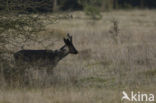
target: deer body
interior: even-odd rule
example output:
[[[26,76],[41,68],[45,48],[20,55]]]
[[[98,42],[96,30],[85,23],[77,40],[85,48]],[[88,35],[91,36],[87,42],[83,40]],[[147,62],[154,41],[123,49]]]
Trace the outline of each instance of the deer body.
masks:
[[[17,52],[14,54],[14,58],[16,63],[20,63],[21,66],[24,63],[36,65],[41,66],[48,66],[50,65],[54,67],[54,65],[55,67],[57,63],[66,56],[71,53],[72,54],[76,54],[78,53],[74,46],[73,46],[72,42],[72,38],[68,33],[67,38],[66,40],[64,37],[64,41],[65,45],[59,49],[54,51],[52,50],[21,50]]]
[[[10,75],[13,77],[7,78],[8,77],[4,78],[9,81],[10,79],[17,80],[18,83],[20,83],[20,85],[29,85],[29,83],[32,84],[28,81],[33,80],[37,80],[37,84],[38,82],[39,81],[45,79],[43,82],[43,84],[47,82],[50,83],[51,83],[51,80],[48,79],[47,76],[50,77],[53,73],[53,69],[57,64],[57,63],[69,54],[77,54],[78,52],[75,48],[72,42],[72,35],[71,37],[68,33],[67,36],[67,37],[63,39],[65,44],[59,49],[52,51],[54,50],[21,50],[14,53],[14,57],[16,65],[14,69],[11,69],[12,72],[13,70],[13,75]],[[36,73],[38,74],[33,74]],[[33,69],[32,67],[33,65]],[[16,85],[16,82],[15,83]]]
[[[59,50],[51,51],[53,50],[22,50],[18,51],[18,52],[14,54],[14,59],[15,57],[16,62],[19,62],[17,63],[21,62],[29,64],[35,64],[41,66],[51,65],[55,66],[59,61],[69,54],[68,52],[64,52]]]

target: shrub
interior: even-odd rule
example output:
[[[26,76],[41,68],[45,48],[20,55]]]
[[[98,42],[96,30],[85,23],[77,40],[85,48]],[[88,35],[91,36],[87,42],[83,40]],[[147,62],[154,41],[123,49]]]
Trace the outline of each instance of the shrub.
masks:
[[[85,13],[93,19],[101,19],[102,15],[100,14],[100,10],[96,7],[89,5],[87,5],[84,10],[85,10]]]
[[[17,76],[15,72],[16,69],[13,65],[12,54],[14,53],[14,49],[19,48],[24,46],[25,42],[30,41],[35,41],[37,35],[36,35],[39,31],[43,30],[44,27],[40,21],[40,19],[38,16],[34,16],[28,15],[29,16],[21,15],[3,15],[5,16],[0,16],[0,77],[6,78],[5,79],[10,81],[9,79],[13,77],[11,76]],[[2,84],[4,84],[3,82]]]

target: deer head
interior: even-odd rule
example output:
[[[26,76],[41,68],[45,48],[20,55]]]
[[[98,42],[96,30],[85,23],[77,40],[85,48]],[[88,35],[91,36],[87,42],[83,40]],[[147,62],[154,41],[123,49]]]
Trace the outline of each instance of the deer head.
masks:
[[[78,52],[74,46],[72,42],[72,36],[68,35],[70,34],[68,33],[66,38],[64,38],[64,42],[67,47],[68,47],[69,51],[69,53],[74,54],[78,54]]]

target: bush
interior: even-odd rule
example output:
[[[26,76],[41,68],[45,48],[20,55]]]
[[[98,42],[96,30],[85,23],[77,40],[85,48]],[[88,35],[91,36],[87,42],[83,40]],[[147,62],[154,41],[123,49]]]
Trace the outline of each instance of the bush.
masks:
[[[34,16],[28,15],[27,16],[23,15],[2,15],[4,16],[0,16],[0,78],[5,78],[6,82],[10,82],[10,79],[13,79],[14,75],[16,79],[17,73],[19,71],[15,70],[17,69],[14,65],[14,60],[13,62],[12,56],[14,52],[15,49],[19,48],[23,49],[23,46],[25,46],[25,42],[30,41],[35,41],[37,36],[37,33],[42,30],[44,29],[44,27],[40,21],[40,19],[38,16]],[[6,83],[1,83],[4,84]]]
[[[101,19],[102,17],[101,13],[100,15],[100,10],[96,7],[89,5],[87,5],[84,10],[85,10],[85,13],[93,19]]]

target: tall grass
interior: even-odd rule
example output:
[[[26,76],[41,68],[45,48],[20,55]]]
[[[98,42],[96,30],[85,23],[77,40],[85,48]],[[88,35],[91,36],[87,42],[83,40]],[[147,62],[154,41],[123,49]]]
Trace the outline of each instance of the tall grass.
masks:
[[[20,101],[22,103],[26,102],[31,103],[39,102],[52,103],[50,102],[59,103],[71,103],[75,102],[80,103],[96,103],[94,102],[100,103],[104,102],[111,103],[116,103],[120,102],[121,94],[123,90],[132,91],[141,91],[146,92],[155,93],[156,75],[155,64],[156,60],[155,35],[155,24],[156,26],[155,11],[153,10],[137,10],[128,12],[122,11],[118,11],[103,13],[103,19],[96,21],[91,20],[81,12],[76,12],[70,13],[74,18],[66,19],[58,19],[56,24],[46,18],[46,16],[42,16],[42,21],[46,21],[45,31],[39,32],[37,39],[41,39],[44,40],[43,44],[48,45],[48,49],[55,49],[60,48],[63,44],[62,38],[64,34],[68,32],[73,35],[73,42],[75,46],[79,51],[79,55],[75,56],[73,55],[69,55],[61,61],[58,64],[53,70],[53,75],[48,76],[45,71],[47,67],[42,68],[25,66],[26,74],[22,75],[30,83],[29,88],[25,88],[21,89],[17,88],[10,88],[6,90],[7,83],[4,78],[3,80],[4,74],[2,74],[1,83],[2,88],[0,92],[0,102],[5,103],[16,103]],[[41,44],[28,41],[25,43],[28,45],[23,48],[27,49],[40,49],[44,47]],[[9,62],[4,62],[6,63],[1,63],[1,70],[7,68],[13,70],[17,68]],[[14,53],[21,48],[13,49]],[[57,41],[52,44],[54,45],[49,45],[50,43],[52,41]],[[49,17],[53,18],[53,14],[49,14]]]

